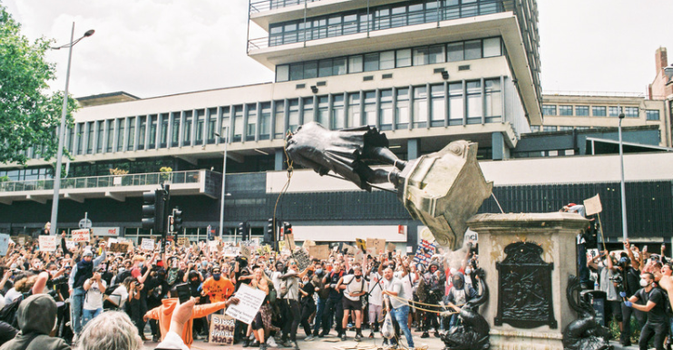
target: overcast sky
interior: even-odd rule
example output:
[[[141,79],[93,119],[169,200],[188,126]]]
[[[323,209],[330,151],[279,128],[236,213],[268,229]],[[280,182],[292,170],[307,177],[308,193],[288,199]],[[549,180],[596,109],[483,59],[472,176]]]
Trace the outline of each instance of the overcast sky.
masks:
[[[142,98],[272,81],[273,73],[246,55],[247,11],[248,0],[131,0],[124,1],[102,0],[0,0],[22,27],[22,34],[31,39],[42,37],[55,39],[57,45],[69,42],[72,24],[76,21],[75,38],[89,29],[95,29],[95,34],[79,43],[74,49],[69,92],[77,97],[120,91],[124,91]],[[671,50],[669,64],[673,59],[673,30],[671,24],[672,0],[538,0],[543,91],[645,92],[646,86],[655,78],[654,52],[660,45]],[[52,89],[64,90],[68,50],[51,51],[46,58],[57,65],[59,79],[52,83]],[[253,25],[250,38],[258,38],[265,34]]]

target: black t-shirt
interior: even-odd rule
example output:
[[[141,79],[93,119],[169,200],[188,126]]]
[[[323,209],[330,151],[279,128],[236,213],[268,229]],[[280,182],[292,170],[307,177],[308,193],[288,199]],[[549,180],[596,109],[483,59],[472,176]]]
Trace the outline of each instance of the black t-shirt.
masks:
[[[336,290],[333,286],[336,286],[340,278],[344,276],[345,274],[343,270],[341,270],[341,271],[337,273],[333,271],[330,274],[327,279],[327,284],[333,285],[329,289],[329,298],[334,299],[342,299],[343,295],[343,290]]]
[[[668,323],[668,317],[666,314],[665,302],[668,302],[664,296],[664,294],[661,289],[657,288],[653,288],[648,294],[643,287],[634,295],[646,305],[649,300],[656,304],[647,314],[647,322],[650,324],[659,324]]]
[[[313,295],[315,291],[315,287],[311,281],[308,281],[302,288],[302,290],[308,294],[308,296],[302,296],[302,303],[304,300],[308,301],[313,302]]]
[[[640,272],[631,266],[627,266],[626,269],[622,271],[622,276],[624,280],[623,284],[626,291],[628,295],[634,295],[640,288],[639,282],[640,280]]]

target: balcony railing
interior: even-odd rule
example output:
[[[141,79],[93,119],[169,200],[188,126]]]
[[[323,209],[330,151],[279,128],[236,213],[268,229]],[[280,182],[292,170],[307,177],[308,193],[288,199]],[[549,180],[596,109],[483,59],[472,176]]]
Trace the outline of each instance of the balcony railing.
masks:
[[[258,1],[250,2],[250,13],[257,13],[270,10],[303,4],[313,2],[323,1],[321,0],[262,0]]]
[[[91,188],[114,187],[153,185],[159,185],[168,180],[172,184],[179,184],[196,183],[200,182],[203,171],[197,170],[192,171],[176,171],[168,173],[150,173],[119,175],[98,176],[90,177],[68,178],[61,180],[61,189],[78,189]],[[53,179],[47,180],[33,180],[0,182],[0,192],[17,192],[47,190],[53,190]]]

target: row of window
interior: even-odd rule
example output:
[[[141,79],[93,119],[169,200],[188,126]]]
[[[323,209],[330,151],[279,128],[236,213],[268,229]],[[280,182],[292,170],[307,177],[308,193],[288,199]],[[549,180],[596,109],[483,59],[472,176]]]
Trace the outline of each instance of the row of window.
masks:
[[[495,0],[423,0],[383,6],[362,9],[348,12],[285,22],[270,25],[269,46],[274,46],[353,34],[433,22],[497,13],[505,10],[501,1]]]
[[[331,129],[339,129],[372,124],[383,130],[436,127],[501,122],[503,113],[503,77],[499,78],[452,82],[343,93],[200,109],[77,123],[66,132],[65,147],[74,155],[93,154],[211,144],[225,141],[228,136],[232,142],[254,141],[284,138],[286,130],[296,130],[299,125],[314,120]],[[216,133],[221,135],[218,141]],[[226,129],[226,134],[219,132]]]
[[[544,104],[542,110],[544,116],[572,116],[617,117],[622,113],[624,113],[625,117],[635,118],[639,118],[639,107],[603,106],[571,105],[554,105]],[[646,116],[647,120],[659,120],[659,110],[646,110]]]
[[[276,81],[279,82],[358,73],[397,68],[476,59],[490,57],[501,56],[503,51],[500,37],[491,38],[456,42],[426,46],[385,51],[356,55],[279,65],[276,68]]]

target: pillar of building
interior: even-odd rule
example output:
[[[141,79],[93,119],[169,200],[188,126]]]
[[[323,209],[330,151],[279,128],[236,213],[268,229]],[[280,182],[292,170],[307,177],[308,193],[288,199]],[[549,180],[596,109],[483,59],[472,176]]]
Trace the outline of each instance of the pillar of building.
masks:
[[[281,151],[277,151],[275,154],[275,161],[274,170],[276,171],[280,171],[284,170],[283,167],[284,159],[283,152]]]
[[[492,135],[492,160],[502,160],[507,158],[508,150],[502,133],[498,132],[494,132]]]
[[[418,158],[420,155],[420,139],[414,138],[416,139],[408,139],[407,142],[407,159],[410,160]]]

